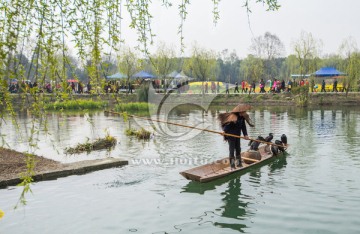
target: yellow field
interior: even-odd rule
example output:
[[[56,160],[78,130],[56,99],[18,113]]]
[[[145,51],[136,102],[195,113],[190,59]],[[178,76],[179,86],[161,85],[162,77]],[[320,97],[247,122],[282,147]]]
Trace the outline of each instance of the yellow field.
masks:
[[[191,93],[201,93],[202,82],[197,82],[190,82],[189,85],[190,87],[188,91],[186,92]],[[220,88],[220,93],[225,92],[225,83],[221,82],[219,82]],[[326,91],[328,92],[333,90],[333,84],[326,84]],[[203,85],[204,83],[204,87],[206,83],[208,84],[208,91],[210,94],[211,90],[211,81],[207,82],[204,82]],[[318,88],[313,90],[316,92],[320,92],[321,90],[321,84],[316,84],[315,86],[319,87]],[[341,91],[343,88],[343,86],[340,82],[337,87],[338,91]],[[260,89],[258,84],[256,84],[255,92],[258,93],[260,92]],[[229,87],[230,88],[230,92],[233,92],[233,90],[235,86],[234,84],[230,84]],[[270,88],[267,84],[265,87],[265,91],[267,92],[270,91]],[[239,90],[241,93],[241,84],[239,84]],[[215,81],[216,87],[217,85],[217,81]],[[309,89],[309,93],[311,91],[310,87]]]

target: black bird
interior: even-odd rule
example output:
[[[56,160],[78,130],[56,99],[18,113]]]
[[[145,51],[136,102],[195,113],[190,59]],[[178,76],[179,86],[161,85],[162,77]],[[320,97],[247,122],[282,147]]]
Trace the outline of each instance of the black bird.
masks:
[[[269,133],[269,134],[265,139],[266,142],[271,142],[273,138],[273,133]]]
[[[261,143],[262,142],[252,141],[251,145],[250,146],[250,150],[254,150],[257,151],[259,146]],[[265,140],[262,136],[258,136],[256,140],[262,141],[266,141]]]
[[[284,134],[282,134],[281,137],[281,142],[286,145],[287,145],[287,136]]]
[[[277,155],[279,153],[279,149],[278,146],[272,145],[271,146],[271,152],[275,155]]]
[[[283,145],[282,141],[278,140],[275,140],[275,144],[278,145]],[[279,151],[284,152],[285,152],[285,148],[281,146],[278,147],[277,145],[276,148],[277,146]]]

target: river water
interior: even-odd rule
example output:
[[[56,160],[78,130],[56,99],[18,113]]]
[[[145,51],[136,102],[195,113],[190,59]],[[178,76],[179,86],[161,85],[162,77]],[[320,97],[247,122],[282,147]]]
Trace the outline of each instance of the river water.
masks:
[[[149,141],[141,141],[125,136],[124,130],[130,125],[117,116],[106,115],[102,112],[65,114],[53,113],[47,116],[47,130],[35,127],[35,135],[38,140],[36,154],[66,163],[87,159],[114,157],[130,160],[128,166],[98,171],[78,176],[71,176],[54,180],[35,183],[31,186],[32,193],[26,195],[27,205],[14,209],[22,191],[21,187],[11,187],[0,190],[0,207],[6,214],[0,221],[0,233],[239,233],[360,233],[360,154],[360,109],[304,109],[288,108],[256,108],[248,113],[256,124],[255,128],[248,128],[251,138],[261,134],[265,136],[271,131],[278,140],[283,133],[287,135],[290,146],[287,156],[282,156],[262,167],[254,169],[243,175],[236,174],[213,182],[202,184],[184,179],[178,172],[227,156],[228,147],[220,135],[172,126],[154,124],[155,130],[151,127],[152,122],[131,119],[130,124],[133,128],[145,127],[155,133]],[[207,113],[195,108],[182,108],[169,111],[168,121],[221,131],[216,118],[218,113],[226,110],[220,107],[213,107]],[[6,146],[21,151],[29,150],[27,144],[32,124],[28,114],[21,114],[18,119],[19,129],[15,130],[10,120],[5,118],[0,134],[6,134]],[[118,139],[118,143],[112,151],[105,150],[77,155],[64,155],[64,148],[105,136],[106,131]],[[247,142],[242,140],[242,148],[247,149]]]

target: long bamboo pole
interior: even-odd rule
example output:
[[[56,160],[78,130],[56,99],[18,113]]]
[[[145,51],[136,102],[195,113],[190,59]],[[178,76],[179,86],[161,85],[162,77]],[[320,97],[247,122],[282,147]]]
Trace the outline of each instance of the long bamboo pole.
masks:
[[[271,142],[268,142],[255,139],[251,138],[246,138],[242,136],[231,134],[226,133],[218,131],[201,128],[197,128],[197,127],[180,124],[166,121],[153,119],[151,118],[141,117],[133,115],[127,114],[129,116],[135,118],[152,121],[169,124],[172,125],[188,128],[194,129],[207,132],[219,134],[223,136],[227,136],[249,140],[262,143],[264,144],[277,146],[280,147],[286,148],[286,146],[282,145],[275,144]],[[119,115],[121,115],[124,113],[121,113],[113,111],[104,111],[107,113]]]

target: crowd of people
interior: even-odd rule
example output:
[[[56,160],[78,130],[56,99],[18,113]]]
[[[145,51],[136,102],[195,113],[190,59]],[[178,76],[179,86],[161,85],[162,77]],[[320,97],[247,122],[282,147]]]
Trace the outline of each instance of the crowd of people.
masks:
[[[230,88],[232,93],[274,93],[291,92],[292,88],[298,86],[306,86],[310,87],[309,80],[307,79],[301,79],[297,81],[290,79],[288,81],[276,79],[270,79],[265,82],[263,78],[259,82],[251,81],[250,82],[243,80],[240,83],[236,82],[234,86],[229,83],[223,83],[218,81],[204,82],[202,88],[203,92],[207,94],[209,93],[214,94],[222,93],[225,87],[225,94],[230,94]],[[67,88],[63,89],[63,83],[55,83],[46,82],[42,85],[40,85],[36,82],[24,81],[19,82],[11,82],[8,89],[10,93],[30,92],[31,89],[36,88],[36,92],[43,93],[52,93],[55,89],[60,92],[65,91],[70,93],[71,92],[75,94],[90,93],[92,89],[91,85],[89,82],[85,85],[80,81],[66,83]],[[100,93],[102,88],[104,93],[117,93],[124,92],[133,93],[135,86],[140,85],[133,82],[107,81],[103,87],[104,88],[97,87],[96,92]],[[181,82],[177,81],[176,83],[167,85],[167,91],[171,90],[175,90],[179,93],[193,92],[188,81]],[[311,83],[313,92],[338,92],[339,90],[337,78],[333,80],[332,89],[326,87],[326,83],[324,79],[319,87]],[[154,88],[157,92],[163,92],[164,88],[165,82],[158,80],[153,80],[151,83]],[[340,87],[340,91],[344,91],[346,89]]]
[[[91,88],[91,86],[89,82],[86,86],[80,81],[81,82],[67,82],[65,90],[62,83],[58,83],[53,85],[49,82],[46,82],[42,85],[40,85],[36,82],[26,81],[22,81],[20,82],[12,82],[9,84],[8,91],[11,93],[30,93],[32,89],[33,90],[38,93],[51,93],[55,90],[60,91],[64,91],[64,90],[68,92],[78,93],[80,94],[86,92],[90,92]]]
[[[277,79],[272,80],[268,80],[266,83],[264,80],[265,79],[261,79],[258,84],[259,88],[257,92],[257,85],[255,81],[247,82],[249,81],[242,80],[240,84],[241,86],[241,91],[239,90],[239,86],[238,82],[235,82],[234,93],[257,93],[255,92],[264,93],[268,92],[271,93],[290,92],[293,84],[293,81],[289,80],[287,83],[283,80],[281,81]],[[225,83],[225,93],[228,94],[230,93],[229,87],[229,83]],[[265,88],[267,84],[268,82],[268,89],[266,92]],[[219,91],[220,87],[218,87]]]

